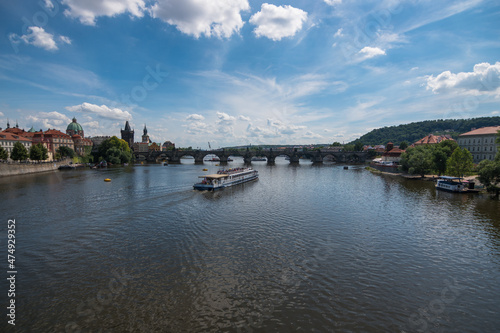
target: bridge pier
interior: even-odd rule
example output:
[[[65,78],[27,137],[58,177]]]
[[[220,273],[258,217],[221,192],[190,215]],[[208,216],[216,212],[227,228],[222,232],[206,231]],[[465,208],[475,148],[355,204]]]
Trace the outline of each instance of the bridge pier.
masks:
[[[275,156],[268,155],[267,158],[267,165],[275,165]]]
[[[319,164],[323,163],[323,158],[320,152],[318,150],[318,153],[312,156],[311,155],[311,160],[313,164]]]
[[[292,154],[294,155],[290,156],[290,164],[296,164],[300,162],[300,156],[296,154]]]
[[[169,160],[169,164],[181,164],[181,162],[180,157],[176,156],[171,156]]]

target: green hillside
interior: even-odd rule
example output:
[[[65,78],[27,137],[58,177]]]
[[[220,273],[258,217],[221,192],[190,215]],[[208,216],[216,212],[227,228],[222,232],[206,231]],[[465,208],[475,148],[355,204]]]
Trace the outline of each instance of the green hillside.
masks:
[[[373,130],[350,143],[354,143],[360,140],[363,144],[376,145],[391,142],[398,144],[403,141],[405,141],[411,144],[424,137],[430,134],[451,135],[455,140],[461,134],[469,131],[473,128],[478,128],[490,126],[500,126],[500,117],[483,117],[479,118],[463,119],[430,120],[395,126],[385,127]]]

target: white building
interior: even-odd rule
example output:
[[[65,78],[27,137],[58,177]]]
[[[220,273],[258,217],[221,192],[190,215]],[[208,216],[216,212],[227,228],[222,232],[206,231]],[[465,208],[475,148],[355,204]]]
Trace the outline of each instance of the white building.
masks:
[[[458,139],[458,143],[461,148],[466,148],[472,154],[474,163],[478,163],[484,160],[494,160],[496,154],[498,150],[498,146],[496,143],[497,133],[500,129],[500,126],[494,126],[492,127],[485,127],[473,130],[469,132],[460,135]]]
[[[11,133],[3,131],[4,132],[0,132],[0,146],[4,148],[8,153],[9,157],[9,159],[13,149],[16,142],[21,142],[25,148],[29,151],[30,148],[32,144],[32,141],[22,136],[21,136]]]

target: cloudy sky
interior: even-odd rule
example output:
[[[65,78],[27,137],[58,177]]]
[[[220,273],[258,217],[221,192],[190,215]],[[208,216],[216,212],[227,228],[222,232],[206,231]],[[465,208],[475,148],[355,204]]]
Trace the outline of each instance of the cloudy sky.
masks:
[[[430,119],[463,118],[500,115],[500,3],[496,0],[465,0],[449,1],[427,0],[295,0],[267,2],[248,0],[27,0],[0,2],[0,127],[6,128],[7,119],[25,129],[56,128],[64,131],[74,116],[84,128],[86,136],[117,135],[128,119],[135,130],[138,142],[145,123],[152,140],[159,142],[169,140],[179,145],[207,148],[209,140],[213,147],[233,145],[271,143],[295,144],[347,142],[375,128]]]

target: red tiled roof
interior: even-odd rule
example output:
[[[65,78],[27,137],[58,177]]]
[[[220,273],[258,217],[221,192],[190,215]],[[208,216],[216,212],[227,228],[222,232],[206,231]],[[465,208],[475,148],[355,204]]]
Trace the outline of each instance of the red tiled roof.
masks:
[[[23,135],[23,134],[25,131],[16,127],[10,127],[12,128],[8,128],[3,131],[6,132],[11,133],[17,135]]]
[[[451,140],[455,141],[451,138],[443,135],[435,135],[431,134],[421,139],[414,143],[415,146],[419,145],[430,144],[436,144],[441,142],[442,141],[447,140]]]
[[[0,140],[9,140],[31,142],[31,140],[22,136],[7,132],[3,131],[4,132],[0,132]]]
[[[389,151],[384,153],[383,156],[399,156],[406,151],[398,148],[394,148]]]
[[[460,136],[479,135],[498,134],[496,133],[500,130],[500,126],[492,126],[490,127],[485,127],[473,130],[469,132],[461,134]]]
[[[44,135],[60,137],[71,138],[70,136],[58,130],[53,129],[49,129],[43,133]]]

